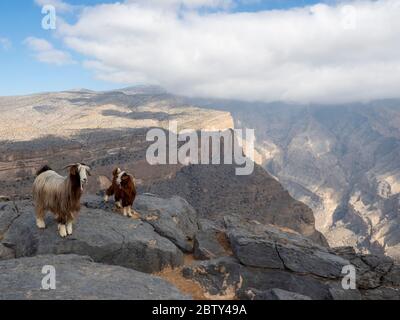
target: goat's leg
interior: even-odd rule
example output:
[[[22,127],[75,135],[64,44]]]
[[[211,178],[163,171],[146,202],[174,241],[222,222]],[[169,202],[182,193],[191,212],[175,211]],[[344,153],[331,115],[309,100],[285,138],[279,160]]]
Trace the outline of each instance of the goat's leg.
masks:
[[[119,209],[125,209],[122,207],[122,203],[121,200],[119,200],[115,202],[116,207]]]
[[[73,231],[73,224],[75,220],[75,219],[79,214],[79,212],[71,212],[66,218],[66,227],[67,235],[72,235]]]
[[[109,197],[113,195],[114,195],[114,185],[111,185],[113,186],[109,186],[111,187],[107,189],[104,197],[104,202],[108,203],[107,202],[109,201]]]
[[[127,216],[129,217],[133,217],[131,207],[130,205],[129,207],[124,208],[126,209]]]
[[[46,227],[46,225],[44,219],[45,215],[45,211],[41,206],[37,206],[35,207],[36,219],[36,224],[39,229],[45,229]]]
[[[59,235],[63,238],[67,237],[67,225],[66,227],[67,221],[66,216],[62,214],[59,214],[57,219],[58,223],[58,227]]]
[[[68,220],[70,221],[67,221],[66,227],[67,235],[72,235],[73,231],[73,220]]]

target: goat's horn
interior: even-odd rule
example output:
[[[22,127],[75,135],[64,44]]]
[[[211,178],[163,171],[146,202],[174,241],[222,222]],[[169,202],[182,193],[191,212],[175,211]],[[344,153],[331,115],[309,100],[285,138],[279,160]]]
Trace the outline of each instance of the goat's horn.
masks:
[[[71,164],[69,165],[68,165],[63,168],[64,170],[72,167],[76,165],[77,164]]]

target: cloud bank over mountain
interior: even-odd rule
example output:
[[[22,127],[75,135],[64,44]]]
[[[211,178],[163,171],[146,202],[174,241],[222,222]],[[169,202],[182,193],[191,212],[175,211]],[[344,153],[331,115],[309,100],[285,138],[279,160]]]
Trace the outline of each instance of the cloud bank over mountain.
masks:
[[[376,99],[400,96],[400,5],[398,0],[362,1],[341,2],[334,4],[319,4],[307,7],[253,12],[242,12],[231,9],[236,4],[231,1],[212,0],[180,1],[176,0],[162,1],[130,1],[120,3],[96,5],[83,8],[73,23],[69,24],[61,19],[56,33],[68,48],[84,56],[84,66],[91,69],[99,79],[124,84],[157,84],[176,94],[250,100],[273,101],[277,100],[303,102],[334,103]]]

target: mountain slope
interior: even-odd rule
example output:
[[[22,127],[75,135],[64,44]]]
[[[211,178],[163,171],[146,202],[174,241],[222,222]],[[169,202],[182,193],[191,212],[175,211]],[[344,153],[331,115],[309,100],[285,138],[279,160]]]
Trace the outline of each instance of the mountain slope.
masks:
[[[72,162],[84,161],[93,167],[93,175],[88,192],[97,193],[109,186],[112,169],[118,166],[134,174],[141,191],[155,190],[163,195],[183,194],[204,216],[219,218],[226,213],[232,213],[265,223],[271,223],[296,230],[322,244],[326,244],[325,238],[315,230],[314,219],[311,210],[291,197],[268,173],[258,167],[253,175],[241,178],[235,175],[234,166],[196,166],[168,165],[150,166],[146,160],[146,151],[150,143],[146,139],[146,133],[149,128],[156,127],[167,129],[170,121],[177,121],[179,129],[191,128],[195,130],[204,129],[209,131],[233,128],[233,120],[229,112],[200,108],[185,99],[167,94],[155,88],[144,88],[140,87],[108,92],[96,92],[85,90],[79,90],[20,97],[8,97],[0,98],[2,144],[0,148],[0,195],[14,198],[29,197],[35,171],[45,163],[61,173],[64,166]],[[210,192],[202,192],[207,187]]]

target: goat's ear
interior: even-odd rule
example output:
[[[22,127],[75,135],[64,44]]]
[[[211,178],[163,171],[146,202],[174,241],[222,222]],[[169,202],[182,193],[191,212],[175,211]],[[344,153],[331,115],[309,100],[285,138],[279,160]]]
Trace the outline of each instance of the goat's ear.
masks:
[[[74,165],[75,166],[71,166],[70,169],[70,175],[74,176],[79,174],[78,170],[78,166]]]

